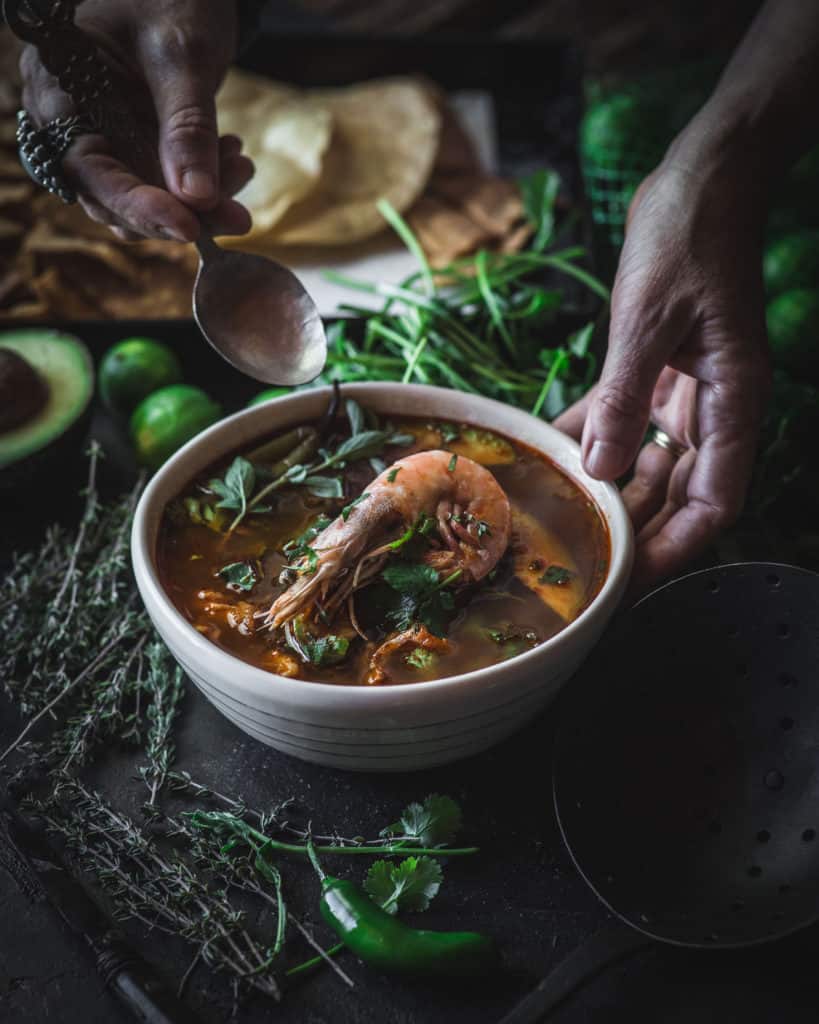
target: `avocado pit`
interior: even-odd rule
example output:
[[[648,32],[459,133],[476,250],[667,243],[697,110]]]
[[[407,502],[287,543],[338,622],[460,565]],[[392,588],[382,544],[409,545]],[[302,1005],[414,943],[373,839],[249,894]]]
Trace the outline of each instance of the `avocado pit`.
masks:
[[[12,349],[0,348],[0,433],[15,429],[36,417],[48,401],[49,391],[47,383],[28,361]]]

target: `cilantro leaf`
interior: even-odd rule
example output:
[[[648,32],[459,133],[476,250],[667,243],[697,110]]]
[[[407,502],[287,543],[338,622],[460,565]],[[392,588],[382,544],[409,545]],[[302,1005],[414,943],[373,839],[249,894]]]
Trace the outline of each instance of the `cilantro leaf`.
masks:
[[[343,508],[341,512],[342,519],[346,522],[353,508],[371,496],[368,492],[364,492]]]
[[[285,571],[290,571],[297,567],[299,572],[305,573],[314,572],[318,563],[318,554],[311,546],[312,541],[332,522],[327,516],[321,515],[299,536],[285,543],[282,550],[284,555],[288,558],[290,565]],[[307,563],[300,567],[295,564],[304,559]]]
[[[416,857],[411,856],[397,863],[384,860],[377,861],[371,865],[364,882],[364,889],[376,903],[390,914],[395,914],[399,911],[424,911],[438,892],[444,877],[439,863],[428,856]]]
[[[305,630],[301,617],[296,617],[292,622],[292,629],[286,629],[285,633],[288,644],[304,661],[318,666],[325,665],[334,665],[343,661],[348,652],[350,644],[349,638],[330,634],[315,638]]]
[[[443,588],[460,575],[460,570],[440,582],[437,570],[423,563],[412,563],[404,561],[397,561],[384,568],[382,575],[389,586],[401,595],[399,605],[387,611],[386,620],[401,632],[408,629],[416,622],[422,623],[435,635],[444,636],[451,611],[455,608],[452,593]]]
[[[448,444],[460,437],[460,428],[451,423],[442,423],[437,425],[442,439],[442,444]]]
[[[387,566],[382,573],[384,579],[392,588],[405,595],[412,596],[419,596],[437,585],[439,581],[438,572],[432,567],[423,563],[409,563],[397,561]]]
[[[462,823],[462,813],[458,803],[448,796],[436,794],[429,794],[422,803],[413,802],[405,808],[399,821],[381,832],[381,836],[399,837],[404,841],[410,841],[415,845],[426,847],[443,846],[451,842],[460,830]]]
[[[453,595],[447,590],[438,590],[420,603],[418,607],[417,618],[422,623],[436,636],[445,636],[451,613],[455,607]]]
[[[337,664],[344,660],[348,652],[350,642],[347,637],[334,635],[326,635],[314,640],[302,640],[302,646],[310,662],[317,666],[328,666]]]
[[[253,566],[247,562],[235,562],[222,567],[216,574],[225,580],[227,589],[236,591],[250,591],[259,580]]]
[[[436,656],[435,653],[417,645],[405,659],[405,663],[410,666],[421,670],[427,670],[435,660]]]
[[[572,579],[575,574],[561,565],[551,564],[537,581],[542,584],[564,585]]]

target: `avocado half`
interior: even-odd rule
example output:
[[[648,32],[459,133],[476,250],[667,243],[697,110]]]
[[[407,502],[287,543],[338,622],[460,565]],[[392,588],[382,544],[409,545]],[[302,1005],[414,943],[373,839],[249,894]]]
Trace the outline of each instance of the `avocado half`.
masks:
[[[0,483],[17,474],[16,468],[37,466],[60,440],[84,427],[94,388],[93,362],[87,347],[77,337],[47,329],[30,328],[0,333],[0,442]]]

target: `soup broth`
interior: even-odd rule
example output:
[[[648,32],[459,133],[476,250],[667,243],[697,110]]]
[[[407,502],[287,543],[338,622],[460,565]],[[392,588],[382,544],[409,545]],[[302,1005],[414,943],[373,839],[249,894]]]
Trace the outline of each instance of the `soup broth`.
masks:
[[[335,418],[307,462],[314,467],[330,459],[331,466],[300,476],[275,455],[277,442],[213,465],[166,508],[158,541],[158,565],[163,586],[182,616],[215,644],[247,662],[276,674],[348,686],[409,684],[463,673],[508,659],[554,636],[586,608],[603,583],[609,560],[609,536],[598,509],[580,487],[541,453],[478,427],[407,418],[382,426],[356,406],[349,423]],[[358,436],[373,426],[389,438],[373,456],[331,460],[354,430]],[[385,505],[403,482],[402,507],[417,509],[412,522]],[[327,545],[340,536],[347,545],[342,554]],[[440,494],[457,485],[451,505]],[[301,444],[291,430],[281,442]]]

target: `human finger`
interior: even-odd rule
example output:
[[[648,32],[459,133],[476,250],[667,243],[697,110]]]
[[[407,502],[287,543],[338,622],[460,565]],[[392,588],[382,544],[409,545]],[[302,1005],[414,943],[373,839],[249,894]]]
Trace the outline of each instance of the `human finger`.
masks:
[[[239,154],[224,157],[220,164],[220,177],[221,189],[224,196],[233,196],[241,190],[253,177],[255,170],[253,162],[248,158]]]
[[[80,136],[68,151],[63,161],[63,167],[67,177],[80,194],[112,214],[112,223],[146,237],[191,241],[198,237],[199,225],[195,214],[165,189],[147,184],[135,175],[110,153],[102,136]]]
[[[750,380],[746,387],[701,385],[698,394],[698,417],[701,434],[700,449],[685,454],[675,467],[670,480],[666,505],[646,526],[638,540],[638,557],[634,575],[647,581],[663,579],[679,571],[688,562],[702,553],[724,528],[733,523],[741,510],[752,470],[761,413],[761,396]]]
[[[691,328],[693,312],[690,303],[675,300],[675,293],[684,294],[684,282],[678,281],[679,271],[674,253],[657,252],[652,260],[650,249],[657,246],[654,221],[649,214],[645,223],[652,229],[644,245],[639,224],[634,225],[624,247],[613,290],[608,348],[597,389],[587,415],[581,444],[585,470],[598,479],[612,480],[626,472],[636,458],[648,424],[654,390],[661,373],[675,350],[683,344]]]
[[[622,490],[621,495],[628,511],[636,534],[638,534],[649,521],[658,514],[665,504],[669,482],[675,462],[674,456],[665,449],[650,441],[641,451],[637,459],[632,478]]]
[[[584,396],[561,413],[551,424],[580,443],[584,424],[588,410],[593,400],[596,389],[596,384]]]
[[[212,209],[219,200],[219,147],[215,106],[213,77],[208,67],[210,53],[208,43],[188,32],[174,30],[157,33],[145,53],[143,71],[156,108],[159,133],[159,157],[165,181],[170,192],[186,203],[201,209]]]

